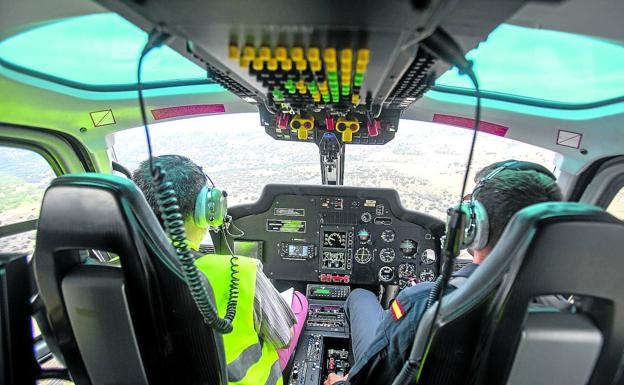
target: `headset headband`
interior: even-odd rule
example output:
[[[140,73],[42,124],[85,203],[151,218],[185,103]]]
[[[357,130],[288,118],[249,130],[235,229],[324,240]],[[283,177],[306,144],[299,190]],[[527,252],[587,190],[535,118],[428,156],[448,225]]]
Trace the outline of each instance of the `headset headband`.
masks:
[[[556,182],[556,178],[554,174],[543,166],[536,163],[523,161],[512,160],[495,163],[496,167],[485,176],[481,178],[471,194],[471,200],[474,200],[475,195],[485,186],[486,182],[493,179],[497,175],[504,170],[525,171],[534,171],[546,176]]]

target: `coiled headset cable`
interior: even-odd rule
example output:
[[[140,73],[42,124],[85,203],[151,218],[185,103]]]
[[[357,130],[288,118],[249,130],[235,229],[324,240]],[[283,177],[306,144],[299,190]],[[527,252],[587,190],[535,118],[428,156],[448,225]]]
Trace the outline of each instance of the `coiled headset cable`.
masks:
[[[232,252],[230,262],[232,269],[227,309],[224,318],[220,318],[214,305],[211,301],[201,275],[194,263],[194,258],[187,244],[184,226],[184,219],[181,213],[176,191],[172,183],[166,180],[166,173],[159,165],[154,163],[153,158],[151,139],[146,116],[141,78],[143,62],[147,54],[154,48],[163,44],[171,37],[162,26],[158,26],[151,31],[138,61],[137,70],[137,84],[141,114],[148,148],[150,170],[152,177],[152,181],[161,217],[164,224],[165,230],[170,238],[178,258],[182,266],[182,274],[197,308],[207,325],[222,333],[228,333],[232,331],[232,322],[236,313],[238,294],[237,259]]]

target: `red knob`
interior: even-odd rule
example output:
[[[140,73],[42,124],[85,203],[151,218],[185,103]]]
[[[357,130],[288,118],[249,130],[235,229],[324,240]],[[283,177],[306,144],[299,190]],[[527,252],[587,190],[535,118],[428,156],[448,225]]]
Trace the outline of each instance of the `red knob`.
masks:
[[[380,129],[380,121],[376,119],[375,120],[371,120],[367,122],[367,126],[368,132],[369,137],[375,137],[379,135]]]
[[[278,128],[281,129],[286,129],[288,126],[289,122],[289,118],[288,114],[279,114],[276,118],[276,123]]]
[[[335,122],[333,117],[329,115],[326,115],[325,119],[326,129],[329,131],[334,131],[335,127]]]

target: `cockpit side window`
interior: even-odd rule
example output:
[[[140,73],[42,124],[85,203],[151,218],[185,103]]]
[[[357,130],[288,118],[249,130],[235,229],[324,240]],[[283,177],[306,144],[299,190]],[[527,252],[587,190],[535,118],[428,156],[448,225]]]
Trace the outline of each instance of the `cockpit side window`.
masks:
[[[30,253],[34,250],[35,234],[35,222],[38,217],[41,203],[45,190],[55,175],[50,165],[41,155],[30,150],[0,146],[0,253],[17,253],[21,252]]]

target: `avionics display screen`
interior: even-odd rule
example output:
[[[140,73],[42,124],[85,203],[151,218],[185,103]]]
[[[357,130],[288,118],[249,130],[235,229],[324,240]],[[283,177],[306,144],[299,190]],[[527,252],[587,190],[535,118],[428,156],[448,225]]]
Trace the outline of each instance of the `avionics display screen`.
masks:
[[[346,252],[340,252],[324,251],[322,254],[321,267],[325,269],[346,269]]]
[[[333,248],[347,248],[347,233],[343,231],[324,231],[323,236],[323,246]]]
[[[235,240],[233,246],[233,250],[235,255],[239,255],[260,260],[262,260],[262,247],[263,241],[243,241]]]
[[[288,255],[291,257],[296,257],[307,258],[311,253],[311,247],[307,245],[297,245],[292,244],[288,245]]]

